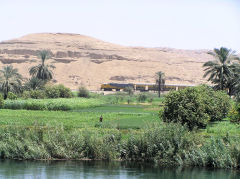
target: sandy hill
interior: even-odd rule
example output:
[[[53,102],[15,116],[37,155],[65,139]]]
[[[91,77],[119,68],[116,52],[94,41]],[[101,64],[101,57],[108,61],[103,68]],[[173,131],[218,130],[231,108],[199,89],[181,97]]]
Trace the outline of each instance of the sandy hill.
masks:
[[[113,44],[86,36],[76,34],[50,33],[41,33],[39,34],[32,34],[16,39],[0,42],[0,67],[11,64],[19,69],[20,73],[27,78],[29,77],[28,71],[30,67],[40,62],[37,56],[37,51],[43,49],[49,49],[52,53],[52,57],[47,63],[52,63],[57,67],[54,71],[54,78],[56,83],[61,83],[75,90],[80,85],[84,85],[91,90],[95,90],[99,89],[101,83],[115,82],[120,83],[154,83],[154,74],[158,71],[164,71],[167,79],[166,84],[198,84],[206,82],[202,77],[204,72],[202,66],[205,61],[212,60],[212,56],[208,55],[206,50],[183,50],[168,48],[155,48],[129,47]]]

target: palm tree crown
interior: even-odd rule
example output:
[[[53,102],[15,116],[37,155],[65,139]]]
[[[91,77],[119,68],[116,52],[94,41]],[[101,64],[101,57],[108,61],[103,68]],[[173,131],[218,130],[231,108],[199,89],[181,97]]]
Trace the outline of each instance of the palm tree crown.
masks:
[[[205,72],[204,77],[205,77],[209,76],[208,81],[210,81],[214,84],[216,89],[224,90],[224,89],[228,88],[228,83],[233,73],[233,70],[234,60],[236,60],[239,58],[235,55],[235,51],[233,51],[224,47],[222,47],[219,49],[215,48],[213,52],[210,52],[208,53],[215,57],[215,60],[213,61],[209,61],[204,64],[203,67],[205,67]]]
[[[52,79],[53,78],[53,74],[52,70],[49,69],[52,68],[56,68],[52,65],[47,65],[46,66],[45,61],[50,58],[50,51],[46,50],[41,50],[43,51],[39,51],[38,56],[39,56],[41,60],[41,64],[40,64],[36,66],[31,67],[29,71],[30,75],[39,79],[48,81]]]
[[[163,72],[159,71],[160,72],[157,72],[155,76],[156,76],[156,81],[158,88],[158,95],[160,98],[161,89],[162,91],[165,84],[165,74]]]
[[[13,92],[17,93],[21,91],[21,86],[22,76],[18,73],[18,69],[13,68],[13,66],[11,65],[3,67],[0,71],[0,85],[1,91],[2,91],[4,95],[4,99],[6,99],[8,95],[8,92]]]

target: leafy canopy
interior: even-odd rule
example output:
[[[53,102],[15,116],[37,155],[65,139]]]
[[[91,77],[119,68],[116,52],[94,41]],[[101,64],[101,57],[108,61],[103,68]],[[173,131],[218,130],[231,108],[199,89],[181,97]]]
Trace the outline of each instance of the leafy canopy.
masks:
[[[52,79],[53,77],[53,73],[51,69],[53,69],[56,67],[52,65],[45,64],[46,60],[50,58],[50,51],[46,50],[41,50],[43,51],[39,51],[38,54],[39,58],[41,59],[41,63],[38,65],[31,67],[29,71],[30,75],[39,79],[48,81]]]
[[[21,92],[22,86],[22,76],[18,73],[18,69],[12,67],[14,66],[11,65],[7,65],[9,66],[4,66],[0,71],[0,88],[4,96],[4,99],[8,99],[7,98],[9,92],[17,93]]]
[[[203,66],[204,68],[205,66],[204,72],[205,70],[204,78],[208,76],[208,81],[210,81],[215,85],[214,88],[218,90],[230,89],[230,91],[232,90],[235,77],[236,77],[236,71],[238,74],[240,70],[239,65],[239,57],[235,54],[236,52],[231,50],[224,47],[219,48],[221,49],[214,48],[213,52],[209,52],[209,54],[215,57],[215,60],[206,62]]]

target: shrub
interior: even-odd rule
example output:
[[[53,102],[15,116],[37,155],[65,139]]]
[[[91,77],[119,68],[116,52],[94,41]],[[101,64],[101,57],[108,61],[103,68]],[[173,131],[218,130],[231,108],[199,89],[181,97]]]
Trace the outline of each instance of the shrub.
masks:
[[[47,96],[45,96],[45,92],[42,90],[31,90],[30,93],[30,97],[34,99],[43,99]]]
[[[45,93],[47,98],[59,98],[60,96],[60,92],[57,86],[46,86],[45,89]]]
[[[31,98],[30,91],[23,91],[22,95],[20,96],[24,99],[26,99]]]
[[[34,99],[41,99],[46,97],[49,98],[68,98],[72,97],[72,93],[71,90],[63,85],[56,85],[52,86],[46,86],[43,92],[43,90],[32,90],[31,89],[30,94],[29,96]]]
[[[147,99],[147,95],[143,93],[140,93],[137,97],[138,102],[145,102]]]
[[[175,165],[179,163],[179,157],[183,157],[185,151],[190,151],[194,144],[198,145],[200,141],[194,132],[189,132],[186,127],[179,124],[169,123],[171,124],[153,124],[149,126],[143,130],[143,134],[137,135],[130,135],[130,136],[123,148],[125,152],[122,152],[123,158],[126,158],[132,160],[154,161],[163,165]]]
[[[4,105],[4,99],[2,94],[0,94],[0,109],[2,109]]]
[[[215,91],[212,89],[205,86],[201,86],[203,87],[197,87],[200,89],[200,93],[202,94],[204,98],[204,102],[206,107],[206,112],[210,117],[210,121],[220,121],[224,118],[228,116],[227,115],[231,106],[229,96],[223,91]]]
[[[12,100],[16,100],[17,99],[17,95],[13,94],[15,93],[9,92],[8,93],[8,99]]]
[[[240,123],[240,103],[236,104],[235,104],[230,111],[228,115],[229,119],[230,117],[231,122],[238,123]]]
[[[73,96],[70,88],[65,87],[64,85],[60,84],[61,85],[57,85],[56,87],[59,91],[59,97],[62,98],[71,98]]]
[[[216,92],[209,87],[203,85],[196,87],[190,87],[183,90],[177,91],[172,91],[167,95],[165,99],[165,103],[163,115],[163,121],[168,122],[179,122],[182,124],[186,124],[191,130],[195,127],[199,128],[207,126],[208,121],[213,121],[222,120],[227,115],[230,105],[230,100],[226,93],[220,91]]]
[[[78,96],[80,97],[89,98],[90,96],[89,91],[84,87],[79,87],[78,92]]]

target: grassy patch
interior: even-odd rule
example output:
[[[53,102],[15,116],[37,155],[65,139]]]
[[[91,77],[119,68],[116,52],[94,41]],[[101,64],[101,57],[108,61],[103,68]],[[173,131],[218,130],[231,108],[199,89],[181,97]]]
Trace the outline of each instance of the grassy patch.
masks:
[[[85,108],[73,111],[44,111],[12,110],[4,109],[0,110],[0,125],[29,126],[31,126],[36,124],[53,126],[58,125],[62,125],[66,128],[83,128],[88,127],[92,128],[94,127],[109,126],[105,128],[117,128],[124,129],[129,128],[136,129],[143,128],[148,122],[159,120],[156,112],[144,110],[147,109],[141,106],[110,105],[104,105],[99,107]],[[103,118],[103,124],[99,124],[99,118],[102,114]]]
[[[56,99],[37,99],[17,100],[6,100],[4,106],[5,109],[17,109],[36,110],[62,110],[64,111],[78,109],[94,107],[103,105],[105,102],[105,101],[100,99],[96,99],[90,98],[92,99],[80,98],[72,98],[68,99],[64,98],[58,98]]]
[[[220,122],[210,123],[204,131],[203,129],[203,134],[206,136],[227,136],[225,135],[240,137],[240,125],[235,124],[230,122],[230,121],[226,119]]]

